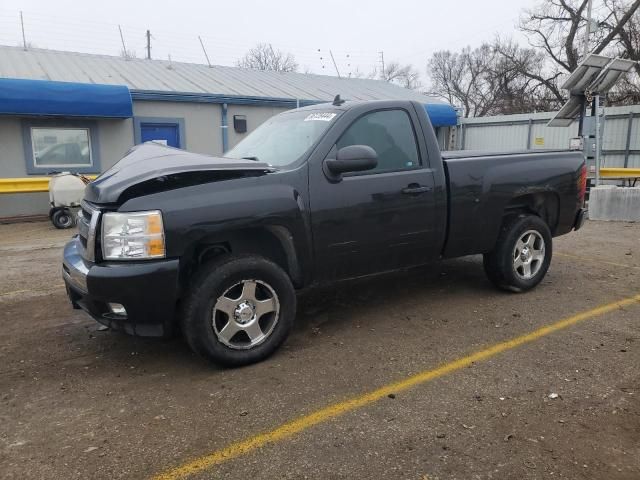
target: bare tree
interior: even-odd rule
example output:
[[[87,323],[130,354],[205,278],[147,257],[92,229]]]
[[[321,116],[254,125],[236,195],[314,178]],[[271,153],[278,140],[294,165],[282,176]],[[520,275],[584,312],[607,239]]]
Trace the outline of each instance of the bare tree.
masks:
[[[528,96],[528,104],[536,109],[548,110],[559,108],[564,101],[564,97],[559,84],[562,73],[556,69],[548,70],[546,59],[546,55],[538,49],[532,48],[523,48],[512,42],[504,42],[497,39],[493,45],[494,51],[499,57],[503,69],[517,75],[524,84],[529,87]]]
[[[628,20],[619,30],[617,36],[612,43],[611,49],[614,50],[616,55],[636,61],[640,61],[640,15],[636,14],[631,16]],[[640,84],[638,80],[640,76],[640,64],[636,64],[635,69],[635,74],[629,74],[622,78],[618,84],[610,94],[609,98],[613,103],[620,104],[630,104],[640,102]],[[626,12],[627,2],[620,0],[604,0],[604,3],[611,13],[611,23],[605,23],[603,27],[611,31],[615,25],[619,25]]]
[[[541,0],[535,8],[524,13],[520,27],[529,39],[530,47],[524,48],[513,42],[497,39],[474,50],[467,48],[455,53],[444,51],[435,53],[428,64],[433,91],[450,102],[463,108],[465,116],[473,116],[557,109],[564,101],[564,93],[560,86],[563,78],[577,67],[584,53],[587,0]],[[640,0],[601,0],[593,15],[595,25],[588,41],[589,51],[640,60]],[[615,103],[627,103],[640,100],[640,88],[636,75],[622,80],[608,98]]]
[[[480,102],[475,93],[478,89],[479,78],[472,73],[470,67],[471,49],[467,47],[460,52],[452,52],[447,50],[434,53],[428,64],[428,68],[432,83],[431,90],[436,94],[442,97],[451,104],[462,107],[464,117],[479,115],[478,105]]]
[[[532,46],[542,49],[562,69],[569,72],[574,70],[579,62],[579,48],[582,44],[578,35],[585,23],[584,18],[588,0],[543,0],[536,8],[526,11],[521,21],[520,29],[526,33]]]
[[[120,57],[125,59],[126,60],[133,59],[137,58],[137,55],[135,51],[127,49],[122,48],[119,53]]]
[[[419,72],[411,64],[403,65],[396,61],[393,61],[386,64],[385,69],[380,71],[378,78],[387,82],[396,84],[408,89],[416,90],[421,88],[422,84]],[[373,75],[374,78],[378,76],[374,70]]]
[[[527,10],[521,20],[520,29],[527,35],[532,46],[544,52],[551,61],[542,76],[545,80],[549,89],[553,91],[553,86],[560,75],[572,72],[580,61],[586,33],[586,10],[589,0],[542,0],[535,9]],[[589,51],[595,53],[609,53],[631,57],[638,54],[638,39],[637,35],[639,21],[636,13],[640,5],[640,0],[604,0],[599,9],[594,9],[593,20],[597,27],[587,42]]]
[[[464,116],[477,116],[501,114],[520,113],[548,107],[550,93],[542,78],[536,80],[530,77],[538,74],[542,60],[542,54],[531,49],[522,48],[513,42],[496,39],[492,44],[486,43],[473,50],[468,47],[459,52],[441,51],[434,54],[429,62],[429,72],[432,83],[431,91],[449,102],[462,108]],[[523,71],[530,72],[530,76],[523,75]]]
[[[293,72],[297,71],[299,66],[292,54],[283,52],[279,50],[274,50],[270,44],[260,43],[248,51],[237,63],[238,67],[260,70],[266,70],[282,72]]]
[[[350,78],[365,79],[380,79],[380,76],[376,68],[368,72],[365,72],[356,67],[354,71],[349,74]]]

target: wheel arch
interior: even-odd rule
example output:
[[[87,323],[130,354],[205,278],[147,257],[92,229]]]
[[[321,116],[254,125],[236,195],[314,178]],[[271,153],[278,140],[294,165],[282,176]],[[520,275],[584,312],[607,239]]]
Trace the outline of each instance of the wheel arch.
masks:
[[[532,214],[541,218],[547,224],[553,236],[558,226],[560,214],[560,199],[558,194],[553,191],[540,191],[542,192],[529,193],[514,196],[504,207],[502,224],[508,218],[520,214]]]
[[[267,225],[254,228],[248,228],[227,232],[222,236],[217,235],[203,238],[192,246],[189,264],[187,268],[190,272],[197,271],[200,266],[224,255],[235,255],[252,254],[261,256],[274,262],[285,271],[296,288],[302,287],[304,282],[299,260],[292,233],[287,227],[280,225]]]

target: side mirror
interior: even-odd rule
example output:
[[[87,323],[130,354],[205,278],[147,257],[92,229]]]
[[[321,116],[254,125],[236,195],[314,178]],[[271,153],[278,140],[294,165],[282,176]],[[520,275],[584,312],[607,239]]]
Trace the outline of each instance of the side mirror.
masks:
[[[340,176],[344,173],[370,170],[376,167],[378,162],[376,153],[374,149],[365,145],[351,145],[338,150],[335,159],[326,159],[324,163],[326,169],[326,173],[334,180],[339,180]]]

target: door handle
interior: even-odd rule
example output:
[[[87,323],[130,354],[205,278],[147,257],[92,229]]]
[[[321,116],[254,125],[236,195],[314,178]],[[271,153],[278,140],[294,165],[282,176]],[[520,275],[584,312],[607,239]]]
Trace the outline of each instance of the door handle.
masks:
[[[432,187],[415,184],[412,184],[402,189],[400,193],[410,195],[415,195],[424,193],[428,192],[432,190]]]

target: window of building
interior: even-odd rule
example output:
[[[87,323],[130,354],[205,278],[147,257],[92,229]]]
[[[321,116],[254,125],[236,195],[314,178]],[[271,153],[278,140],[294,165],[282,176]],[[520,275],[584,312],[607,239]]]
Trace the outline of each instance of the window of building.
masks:
[[[376,168],[365,173],[388,171],[393,171],[417,168],[420,164],[415,135],[409,115],[403,110],[384,110],[367,114],[357,120],[350,126],[337,143],[338,148],[353,145],[368,145],[376,151],[378,158],[378,164]]]
[[[23,135],[27,173],[32,174],[44,174],[54,171],[69,171],[79,173],[98,173],[100,169],[97,142],[97,126],[93,121],[32,120],[25,120],[23,124]]]
[[[31,133],[32,149],[34,166],[50,168],[53,167],[86,167],[92,165],[90,136],[89,129],[83,128],[51,128],[31,127]]]

